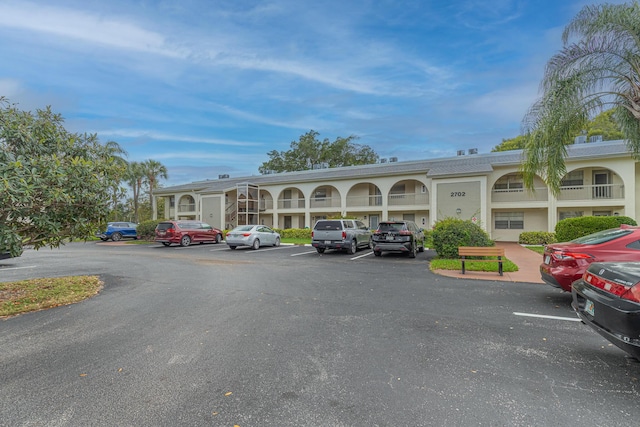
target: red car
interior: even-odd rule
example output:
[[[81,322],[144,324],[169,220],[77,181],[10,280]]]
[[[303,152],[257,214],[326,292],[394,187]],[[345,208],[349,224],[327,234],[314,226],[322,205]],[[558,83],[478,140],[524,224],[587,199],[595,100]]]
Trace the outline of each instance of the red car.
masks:
[[[173,243],[183,246],[188,246],[192,243],[202,243],[206,242],[215,243],[221,243],[223,232],[219,229],[213,227],[206,223],[190,220],[178,220],[176,221],[164,221],[159,223],[155,230],[155,241],[161,243],[165,246],[169,246]]]
[[[572,283],[581,278],[592,262],[605,262],[640,261],[640,227],[622,224],[619,228],[605,230],[575,239],[569,242],[550,244],[545,247],[542,264],[540,266],[541,278],[549,285],[560,288],[567,292],[571,292]]]

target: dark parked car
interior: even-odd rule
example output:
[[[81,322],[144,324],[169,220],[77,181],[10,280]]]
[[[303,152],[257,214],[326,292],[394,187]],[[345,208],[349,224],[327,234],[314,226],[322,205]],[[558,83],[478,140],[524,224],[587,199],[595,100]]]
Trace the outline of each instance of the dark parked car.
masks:
[[[588,268],[581,279],[573,283],[572,292],[573,301],[572,306],[582,321],[591,327],[610,342],[637,359],[640,359],[640,263],[634,262],[592,263]]]
[[[106,231],[97,235],[101,240],[106,241],[110,239],[113,241],[119,241],[124,238],[130,238],[137,239],[137,224],[129,222],[109,222],[107,225]]]
[[[569,242],[550,244],[545,247],[542,264],[540,266],[541,277],[549,285],[560,288],[567,292],[571,292],[571,284],[576,280],[580,279],[591,263],[596,262],[625,261],[640,261],[640,227],[626,225],[622,225],[618,228],[605,230],[575,239]]]
[[[425,238],[423,230],[412,221],[402,220],[397,221],[384,221],[379,223],[377,230],[372,234],[373,244],[373,251],[375,256],[381,256],[382,252],[388,251],[399,252],[405,252],[412,258],[416,258],[416,252],[424,252],[424,242]]]
[[[155,241],[161,243],[165,246],[169,246],[173,243],[183,246],[188,246],[192,243],[221,243],[223,232],[219,229],[215,228],[208,224],[203,222],[191,220],[162,221],[156,226],[155,233]]]

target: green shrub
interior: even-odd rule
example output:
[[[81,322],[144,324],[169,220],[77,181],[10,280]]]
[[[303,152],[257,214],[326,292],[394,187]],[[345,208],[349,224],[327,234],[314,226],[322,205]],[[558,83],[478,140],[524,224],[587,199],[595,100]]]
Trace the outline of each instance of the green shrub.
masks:
[[[531,245],[544,245],[557,242],[555,235],[555,233],[538,231],[532,232],[524,232],[520,234],[518,243],[522,244]]]
[[[143,222],[139,223],[137,229],[138,239],[151,240],[155,239],[155,229],[158,223],[165,220],[148,220]]]
[[[568,218],[558,222],[555,228],[556,239],[560,242],[565,242],[593,233],[603,230],[614,228],[618,228],[622,224],[637,225],[636,221],[632,218],[624,216],[586,216],[582,217]]]
[[[495,244],[489,237],[489,235],[478,225],[469,220],[464,220],[449,217],[439,221],[435,224],[431,234],[433,246],[439,257],[444,258],[458,258],[458,254],[457,250],[459,246],[494,246]]]
[[[274,228],[274,231],[280,233],[281,238],[303,239],[307,239],[311,240],[311,234],[312,230],[308,228],[301,229],[297,228],[285,229],[280,229]]]

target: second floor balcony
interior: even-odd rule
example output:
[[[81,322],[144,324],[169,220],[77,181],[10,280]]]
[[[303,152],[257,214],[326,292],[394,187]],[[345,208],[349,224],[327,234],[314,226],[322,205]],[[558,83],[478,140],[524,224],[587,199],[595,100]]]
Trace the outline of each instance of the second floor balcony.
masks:
[[[614,199],[624,199],[624,186],[621,184],[600,184],[598,185],[566,186],[561,188],[558,200],[591,200]]]

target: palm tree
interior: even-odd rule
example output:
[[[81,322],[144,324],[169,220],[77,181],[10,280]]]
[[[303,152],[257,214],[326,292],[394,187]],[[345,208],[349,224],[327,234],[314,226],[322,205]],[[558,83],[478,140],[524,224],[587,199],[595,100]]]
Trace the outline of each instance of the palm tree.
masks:
[[[134,214],[134,220],[136,223],[139,222],[139,214],[138,216],[140,194],[146,175],[144,171],[143,164],[139,162],[131,162],[128,164],[127,177],[127,182],[132,189],[133,208]]]
[[[608,108],[613,108],[615,118],[620,125],[630,150],[639,158],[640,148],[640,5],[635,1],[627,4],[603,4],[584,7],[568,25],[562,35],[564,48],[548,61],[541,87],[542,96],[530,109],[522,122],[527,141],[524,150],[525,158],[522,170],[526,186],[532,190],[536,174],[541,176],[555,195],[559,194],[561,181],[566,172],[564,161],[567,153],[565,148],[584,127],[591,117]]]
[[[128,163],[124,158],[129,154],[117,142],[113,141],[109,141],[104,144],[105,153],[108,158],[107,160],[113,163],[114,166],[117,170],[118,182],[115,181],[111,187],[112,195],[112,211],[114,216],[113,219],[118,221],[118,201],[124,194],[124,189],[120,184],[121,180],[125,177],[127,171]]]
[[[168,179],[168,172],[166,167],[161,163],[154,160],[150,159],[142,163],[142,165],[148,186],[149,192],[149,198],[151,202],[152,211],[155,216],[156,214],[156,202],[153,196],[153,190],[157,188],[158,184],[158,179]]]

